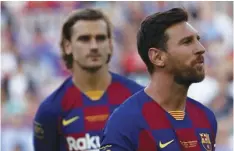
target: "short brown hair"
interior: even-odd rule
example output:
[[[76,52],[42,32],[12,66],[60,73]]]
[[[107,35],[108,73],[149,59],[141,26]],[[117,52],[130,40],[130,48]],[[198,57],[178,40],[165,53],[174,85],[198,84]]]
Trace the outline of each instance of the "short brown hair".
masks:
[[[60,46],[62,53],[62,57],[64,61],[67,68],[71,70],[73,62],[73,58],[72,54],[66,54],[64,48],[64,44],[66,40],[70,41],[71,40],[72,32],[71,30],[73,26],[77,21],[82,20],[87,20],[92,21],[99,20],[103,20],[106,22],[107,26],[107,33],[108,38],[112,39],[111,24],[108,18],[101,10],[95,9],[81,9],[77,10],[76,10],[69,14],[62,27],[61,36]]]
[[[188,21],[188,13],[182,8],[174,8],[167,11],[155,13],[145,18],[142,23],[137,35],[137,42],[138,52],[140,56],[146,65],[148,69],[149,73],[151,73],[154,71],[154,67],[149,58],[148,53],[149,49],[153,47],[166,51],[167,49],[167,41],[168,41],[170,37],[165,33],[166,30],[173,25],[181,22]]]

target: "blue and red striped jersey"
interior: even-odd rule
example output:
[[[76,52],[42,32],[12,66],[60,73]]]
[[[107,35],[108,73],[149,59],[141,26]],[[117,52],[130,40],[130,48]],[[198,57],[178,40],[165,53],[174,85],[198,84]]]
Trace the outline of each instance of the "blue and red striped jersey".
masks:
[[[162,108],[159,104],[146,94],[144,90],[141,90],[126,101],[116,109],[110,117],[105,126],[103,136],[101,140],[101,151],[171,151],[214,151],[215,141],[217,129],[217,121],[212,111],[200,103],[188,97],[186,103],[185,115],[183,119],[177,120],[169,113]]]
[[[35,117],[34,126],[34,145],[35,151],[94,151],[100,149],[100,139],[102,136],[102,131],[104,127],[106,121],[115,108],[119,106],[124,101],[133,94],[143,88],[143,87],[128,79],[117,74],[111,73],[112,77],[112,81],[107,89],[99,99],[94,101],[84,93],[79,90],[74,84],[71,77],[66,80],[63,84],[44,101],[43,101],[38,110]]]

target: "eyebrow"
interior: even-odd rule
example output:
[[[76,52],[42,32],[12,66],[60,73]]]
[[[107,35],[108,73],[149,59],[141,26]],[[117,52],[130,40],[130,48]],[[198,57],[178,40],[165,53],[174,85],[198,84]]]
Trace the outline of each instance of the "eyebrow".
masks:
[[[86,33],[82,34],[78,36],[92,36],[92,34]],[[103,35],[108,35],[104,33],[98,33],[94,35],[96,36]]]
[[[82,34],[84,35],[80,35],[76,38],[85,37],[91,37],[93,35],[89,34]],[[106,34],[100,33],[98,34],[96,34],[95,37],[102,36],[108,36]]]
[[[190,35],[190,36],[185,37],[180,40],[179,40],[178,44],[180,45],[186,40],[192,40],[194,36],[194,35]],[[198,38],[200,38],[200,37],[197,33],[195,36]]]
[[[92,36],[88,34],[84,34],[82,35],[77,36],[79,37],[83,37]]]

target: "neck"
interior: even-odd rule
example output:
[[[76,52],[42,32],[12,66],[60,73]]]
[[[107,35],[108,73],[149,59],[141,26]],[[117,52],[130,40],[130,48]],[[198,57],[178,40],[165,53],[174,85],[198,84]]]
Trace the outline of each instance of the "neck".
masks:
[[[185,109],[186,100],[187,96],[188,87],[183,85],[178,85],[180,84],[175,83],[174,78],[172,75],[166,75],[163,73],[156,73],[158,74],[153,74],[151,78],[152,78],[150,83],[149,84],[145,89],[145,92],[152,98],[163,108],[167,111],[174,111],[179,110],[181,111]]]
[[[94,72],[90,72],[86,70],[81,69],[80,67],[75,67],[74,65],[73,76],[73,81],[75,85],[76,86],[83,92],[95,90],[106,90],[109,85],[111,82],[111,75],[108,70],[108,66],[104,66],[98,70]]]

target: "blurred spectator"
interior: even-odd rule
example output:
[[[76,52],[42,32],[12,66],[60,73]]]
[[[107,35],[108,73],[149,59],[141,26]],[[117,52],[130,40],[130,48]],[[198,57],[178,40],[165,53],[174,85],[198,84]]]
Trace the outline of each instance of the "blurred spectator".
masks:
[[[14,151],[24,151],[23,147],[19,144],[16,144],[13,150]]]
[[[27,90],[29,86],[29,81],[23,70],[23,66],[21,61],[19,60],[17,63],[17,69],[16,71],[12,73],[10,80],[9,78],[9,83],[8,88],[10,97],[9,99],[13,101],[17,100],[18,103],[19,101],[23,100],[23,97]]]

